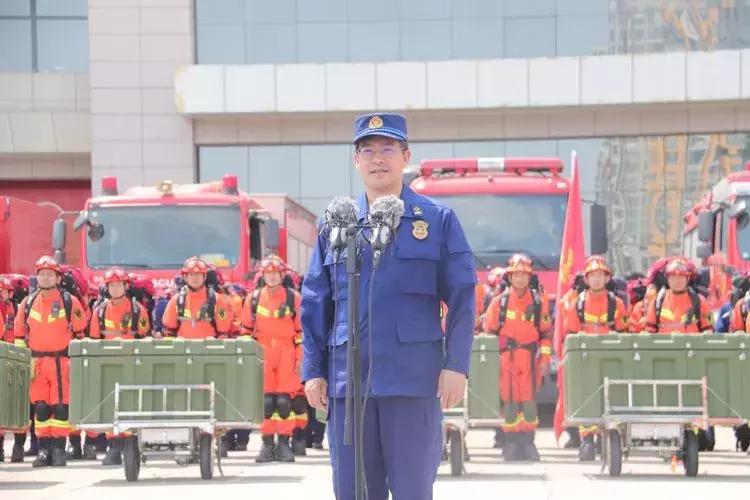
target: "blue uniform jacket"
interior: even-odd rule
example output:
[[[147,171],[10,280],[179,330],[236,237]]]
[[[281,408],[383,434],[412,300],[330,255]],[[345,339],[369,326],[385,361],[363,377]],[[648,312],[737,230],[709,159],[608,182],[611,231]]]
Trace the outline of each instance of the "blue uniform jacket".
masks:
[[[361,252],[360,315],[363,387],[367,388],[367,373],[371,366],[369,393],[375,396],[406,396],[427,397],[436,395],[440,370],[445,369],[468,374],[475,312],[474,291],[476,279],[473,256],[455,212],[404,186],[401,196],[405,206],[405,213],[393,239],[386,249],[373,276],[371,249],[363,239],[360,244]],[[304,381],[320,377],[329,380],[329,397],[344,397],[346,384],[347,304],[348,283],[345,254],[335,261],[325,231],[321,229],[303,285],[302,294],[303,358],[302,377]],[[364,194],[357,199],[360,221],[364,221],[368,202]],[[447,305],[446,332],[442,329],[440,309],[441,301]],[[370,321],[373,334],[370,340]]]

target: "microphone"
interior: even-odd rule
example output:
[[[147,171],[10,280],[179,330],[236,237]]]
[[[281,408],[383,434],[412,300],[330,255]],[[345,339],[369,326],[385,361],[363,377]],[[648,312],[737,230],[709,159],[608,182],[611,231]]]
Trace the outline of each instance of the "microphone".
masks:
[[[342,251],[346,246],[346,228],[352,225],[356,225],[358,221],[358,207],[356,203],[352,198],[340,196],[334,198],[329,204],[325,212],[326,227],[329,232],[329,237],[330,247],[334,252],[334,256],[338,257],[338,252]]]
[[[405,210],[403,201],[398,197],[394,195],[388,195],[376,199],[371,206],[369,212],[369,219],[373,229],[370,237],[370,241],[373,251],[373,267],[377,267],[383,252],[399,225]]]

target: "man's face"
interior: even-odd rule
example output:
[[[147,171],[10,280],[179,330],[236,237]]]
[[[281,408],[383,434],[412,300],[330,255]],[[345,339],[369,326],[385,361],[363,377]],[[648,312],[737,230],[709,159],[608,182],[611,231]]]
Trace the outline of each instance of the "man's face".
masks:
[[[271,272],[267,272],[263,274],[263,279],[266,285],[270,287],[275,287],[280,285],[282,281],[281,274],[277,271],[273,271]]]
[[[686,290],[689,281],[687,276],[681,275],[669,275],[668,280],[669,288],[675,292],[682,292]]]
[[[192,273],[187,273],[186,278],[186,282],[188,286],[194,289],[198,289],[202,287],[205,281],[206,275],[203,273],[190,272]]]
[[[597,292],[603,290],[608,282],[610,281],[610,276],[606,272],[602,271],[593,271],[586,276],[586,280],[591,290]]]
[[[410,161],[411,155],[409,150],[403,150],[400,142],[389,138],[376,136],[359,141],[354,158],[357,170],[359,170],[366,188],[377,191],[396,190],[402,183],[402,174],[404,169]]]
[[[107,285],[109,295],[114,299],[118,299],[123,297],[125,295],[126,287],[125,283],[121,281],[113,282]]]
[[[510,277],[511,284],[514,288],[519,289],[526,289],[529,285],[531,276],[525,272],[513,272]]]
[[[56,272],[50,269],[41,269],[37,274],[37,279],[38,287],[44,289],[48,289],[56,287],[60,282],[61,278]]]

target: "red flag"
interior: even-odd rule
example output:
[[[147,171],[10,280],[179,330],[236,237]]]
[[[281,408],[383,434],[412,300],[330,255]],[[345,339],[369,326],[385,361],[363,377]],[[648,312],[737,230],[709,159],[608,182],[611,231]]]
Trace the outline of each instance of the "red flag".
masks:
[[[583,228],[578,159],[577,153],[573,151],[571,157],[571,165],[572,175],[567,205],[561,252],[558,284],[556,297],[557,301],[553,343],[556,347],[558,356],[562,357],[563,327],[564,308],[562,302],[563,297],[573,286],[577,272],[583,269],[585,259],[584,254]],[[563,431],[563,422],[565,417],[564,400],[564,368],[561,364],[558,369],[557,383],[558,387],[558,399],[554,419],[554,428],[555,436],[558,440]]]

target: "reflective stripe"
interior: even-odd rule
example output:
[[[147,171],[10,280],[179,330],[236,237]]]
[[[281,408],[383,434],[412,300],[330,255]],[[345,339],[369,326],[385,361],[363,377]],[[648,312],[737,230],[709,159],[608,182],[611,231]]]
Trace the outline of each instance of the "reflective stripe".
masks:
[[[40,421],[35,418],[35,427],[38,429],[44,429],[53,428],[69,430],[73,430],[75,428],[67,421],[52,419],[52,418],[45,421]]]
[[[42,322],[42,318],[41,314],[37,311],[32,309],[29,313],[29,319],[33,319],[41,323]]]
[[[117,325],[112,321],[108,319],[105,319],[104,325],[105,323],[105,328],[115,330],[117,327]]]
[[[584,321],[588,323],[593,323],[602,324],[607,322],[608,315],[606,313],[602,315],[598,316],[593,314],[588,313],[584,313]]]
[[[276,311],[272,311],[260,305],[257,306],[256,314],[263,317],[272,318],[270,317],[277,318],[281,318],[290,315],[291,309],[287,306],[285,306],[280,309]]]
[[[662,309],[661,311],[660,318],[663,318],[667,320],[674,320],[677,318],[676,317],[673,311],[666,309]]]
[[[550,355],[552,354],[552,350],[551,346],[542,345],[540,351],[542,355]]]

